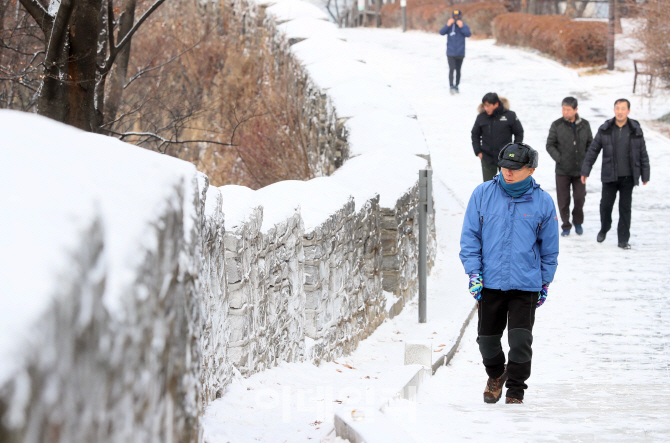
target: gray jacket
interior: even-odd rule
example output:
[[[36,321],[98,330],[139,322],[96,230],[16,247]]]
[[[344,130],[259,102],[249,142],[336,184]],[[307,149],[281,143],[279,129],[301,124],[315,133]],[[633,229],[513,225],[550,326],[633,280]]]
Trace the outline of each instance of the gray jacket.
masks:
[[[586,155],[582,168],[581,175],[588,177],[595,162],[601,150],[603,151],[603,158],[601,178],[603,183],[615,182],[618,179],[615,148],[612,137],[612,130],[616,124],[614,117],[604,123],[599,129]],[[639,185],[640,177],[644,183],[650,181],[650,166],[649,159],[643,134],[640,124],[636,120],[628,119],[628,123],[631,127],[630,136],[630,161],[633,171],[633,176],[635,185]]]
[[[589,122],[581,118],[577,115],[575,122],[575,128],[573,131],[572,124],[564,118],[560,118],[554,121],[551,125],[547,141],[546,148],[551,157],[556,161],[555,174],[559,175],[576,177],[580,176],[583,162],[587,152],[593,140],[593,137]]]

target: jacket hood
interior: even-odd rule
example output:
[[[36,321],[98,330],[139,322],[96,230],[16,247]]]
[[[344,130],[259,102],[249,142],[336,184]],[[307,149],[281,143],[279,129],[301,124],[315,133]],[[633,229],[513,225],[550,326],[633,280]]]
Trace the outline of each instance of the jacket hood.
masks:
[[[628,123],[631,127],[636,136],[644,136],[642,131],[641,126],[638,121],[629,118]],[[599,131],[606,131],[611,128],[612,128],[616,125],[615,118],[607,120],[600,126]]]
[[[508,99],[504,97],[499,97],[500,103],[502,107],[502,112],[510,110],[510,105]],[[479,103],[477,110],[479,114],[480,114],[485,112],[483,103]]]

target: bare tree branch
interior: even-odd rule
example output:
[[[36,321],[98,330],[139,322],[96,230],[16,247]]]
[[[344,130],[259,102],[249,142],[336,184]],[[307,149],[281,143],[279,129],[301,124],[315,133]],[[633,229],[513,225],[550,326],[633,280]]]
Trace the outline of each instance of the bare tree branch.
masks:
[[[134,34],[148,17],[166,0],[157,0],[142,16],[116,46],[110,48],[110,54],[104,66],[100,69],[100,73],[104,76],[111,70],[116,57],[121,50],[130,42]]]
[[[197,46],[201,43],[202,39],[190,47],[166,61],[154,67],[148,68],[145,67],[136,74],[124,85],[123,89],[125,89],[134,81],[140,78],[145,74],[152,71],[159,69],[169,64],[177,59]],[[154,57],[148,66],[154,62],[157,57]]]
[[[109,42],[110,54],[115,46],[114,37],[114,23],[113,0],[108,0],[107,5],[107,9],[108,9],[107,13],[108,35]]]
[[[46,9],[36,0],[20,0],[22,5],[38,24],[47,38],[50,36],[52,28],[54,21],[54,17],[50,15]]]

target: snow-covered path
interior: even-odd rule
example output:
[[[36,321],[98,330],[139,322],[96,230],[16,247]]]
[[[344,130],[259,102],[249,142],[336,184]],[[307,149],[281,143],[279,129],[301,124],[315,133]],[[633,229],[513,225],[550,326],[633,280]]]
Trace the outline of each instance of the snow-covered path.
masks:
[[[533,370],[524,406],[486,405],[481,400],[486,378],[475,341],[476,325],[471,325],[460,350],[449,367],[441,369],[420,395],[419,404],[409,420],[399,420],[420,442],[449,441],[454,439],[536,441],[645,441],[670,439],[670,299],[666,293],[670,283],[670,201],[666,192],[670,187],[670,140],[650,131],[645,131],[652,171],[650,184],[634,189],[631,251],[617,249],[615,229],[601,245],[594,239],[599,229],[600,172],[599,161],[587,185],[585,235],[562,238],[559,268],[547,303],[536,313]],[[581,77],[574,71],[541,56],[525,51],[495,46],[492,41],[469,41],[459,96],[449,96],[443,39],[436,35],[412,32],[403,34],[396,30],[344,29],[347,41],[356,47],[361,59],[383,75],[392,87],[403,92],[414,107],[430,148],[437,193],[448,193],[457,201],[465,205],[473,188],[482,181],[479,163],[471,151],[470,130],[482,95],[492,90],[508,98],[525,128],[525,141],[540,151],[540,166],[534,177],[555,197],[554,164],[544,148],[550,123],[560,116],[560,99],[571,94],[580,100],[580,115],[590,121],[594,130],[612,114],[613,101],[624,96],[632,101],[631,118],[644,120],[658,117],[665,100],[657,99],[651,105],[638,97],[631,98],[632,75],[629,71]],[[444,292],[462,291],[467,298],[466,288],[444,287]],[[615,207],[614,226],[619,218]]]

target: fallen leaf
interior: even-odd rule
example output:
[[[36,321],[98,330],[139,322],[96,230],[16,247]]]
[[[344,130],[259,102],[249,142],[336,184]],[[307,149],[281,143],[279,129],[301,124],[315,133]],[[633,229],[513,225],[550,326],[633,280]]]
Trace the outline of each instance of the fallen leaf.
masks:
[[[355,369],[355,368],[347,364],[342,365],[350,369]]]
[[[341,373],[342,371],[338,369],[336,369],[336,371]]]
[[[369,379],[370,379],[370,376],[367,376],[364,378]]]

